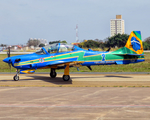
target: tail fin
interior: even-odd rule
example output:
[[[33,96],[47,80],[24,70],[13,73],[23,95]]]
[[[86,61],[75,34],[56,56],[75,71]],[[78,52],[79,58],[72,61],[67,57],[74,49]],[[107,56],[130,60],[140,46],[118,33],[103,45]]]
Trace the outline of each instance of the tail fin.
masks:
[[[139,56],[143,56],[144,55],[143,50],[143,48],[141,36],[141,32],[139,31],[132,31],[129,37],[125,46],[124,47],[112,52],[112,54],[123,55],[130,55]]]
[[[143,48],[141,36],[141,32],[139,31],[132,31],[125,46],[127,48],[133,52],[133,53],[138,54],[143,54]]]

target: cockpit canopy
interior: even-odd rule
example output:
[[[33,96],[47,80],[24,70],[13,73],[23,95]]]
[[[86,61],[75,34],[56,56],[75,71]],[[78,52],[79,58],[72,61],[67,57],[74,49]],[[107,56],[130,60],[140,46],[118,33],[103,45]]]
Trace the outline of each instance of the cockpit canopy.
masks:
[[[63,52],[72,51],[80,49],[82,49],[78,47],[70,44],[60,43],[56,43],[54,44],[48,45],[44,47],[40,50],[39,50],[35,53],[40,54],[45,54],[50,53],[48,54],[55,53],[59,53]]]

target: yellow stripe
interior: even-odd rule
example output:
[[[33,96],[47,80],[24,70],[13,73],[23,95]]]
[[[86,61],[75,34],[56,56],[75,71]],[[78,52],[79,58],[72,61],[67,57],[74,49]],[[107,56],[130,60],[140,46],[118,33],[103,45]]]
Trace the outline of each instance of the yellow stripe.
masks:
[[[110,60],[106,60],[103,62],[108,61],[114,61],[127,60],[138,60],[138,59],[142,60],[143,59],[144,61],[144,58],[140,58],[136,59],[115,59],[111,60],[113,59]],[[89,61],[82,61],[83,62],[90,62],[99,61],[103,61],[101,60],[91,60]],[[78,61],[78,62],[82,62],[80,61]]]
[[[79,51],[77,52],[72,52],[65,54],[57,55],[54,57],[62,56],[70,54],[78,53],[83,52],[85,51]],[[52,57],[47,57],[43,59],[51,58]]]
[[[84,56],[83,57],[83,58],[88,57],[98,56],[104,54],[110,54],[112,52],[107,52],[109,53],[103,53],[94,55]]]
[[[64,58],[58,59],[49,60],[47,61],[43,61],[46,62],[53,61],[66,59],[75,58],[79,57],[80,56],[76,56],[72,57]],[[15,66],[27,65],[31,64],[33,63],[23,64],[21,62],[21,65],[17,65]],[[33,62],[36,63],[41,63],[39,62]]]
[[[31,60],[23,62],[19,62],[22,64],[27,62],[31,62],[38,63],[40,62],[33,62],[40,59],[34,59],[36,60]],[[54,56],[54,57],[67,55],[68,54],[72,54],[70,53],[59,55]],[[71,52],[74,53],[85,52],[83,51],[80,51],[76,52]],[[50,57],[46,57],[43,59],[52,58]],[[33,63],[28,63],[31,64]],[[56,59],[55,58],[55,60],[56,60]]]
[[[27,64],[31,64],[34,62],[34,63],[41,63],[39,62],[35,62],[33,61],[40,60],[38,59],[34,59],[36,60],[31,60],[23,62],[20,62],[20,64],[24,65],[28,65],[23,63],[29,62],[31,62]],[[62,56],[70,54],[78,53],[82,52],[86,52],[84,51],[78,51],[76,52],[75,52],[64,54],[53,56],[55,57]],[[83,56],[83,58],[97,56],[102,55],[102,53],[100,54],[95,55]],[[73,58],[78,57],[80,56],[76,56],[74,57],[70,57],[68,58]],[[67,58],[62,58],[60,59],[54,59],[57,60],[65,59]],[[43,59],[47,59],[52,57],[46,57]],[[47,60],[49,61],[45,61],[43,62],[53,61],[55,60]],[[109,53],[105,53],[105,54],[109,54],[110,52]],[[19,66],[21,65],[16,65]]]

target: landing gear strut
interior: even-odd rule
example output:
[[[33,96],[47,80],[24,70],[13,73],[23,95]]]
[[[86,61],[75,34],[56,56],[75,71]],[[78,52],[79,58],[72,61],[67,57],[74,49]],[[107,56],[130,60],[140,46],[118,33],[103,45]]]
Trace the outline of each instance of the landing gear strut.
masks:
[[[69,81],[70,80],[69,69],[69,62],[68,65],[67,63],[64,71],[63,80],[65,81]]]
[[[50,76],[51,78],[55,78],[57,76],[57,72],[56,74],[55,69],[51,68]]]
[[[18,81],[19,79],[19,70],[17,68],[17,74],[13,77],[14,81]]]
[[[69,81],[70,80],[69,69],[69,64],[68,62],[65,66],[64,74],[62,78],[63,78],[64,81]],[[55,73],[55,68],[51,68],[50,76],[51,78],[55,78],[57,75],[56,71]]]

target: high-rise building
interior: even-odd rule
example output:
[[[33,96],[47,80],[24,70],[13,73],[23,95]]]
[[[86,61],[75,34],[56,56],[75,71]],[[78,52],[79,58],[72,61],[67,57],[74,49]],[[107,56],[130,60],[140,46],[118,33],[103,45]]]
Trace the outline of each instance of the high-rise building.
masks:
[[[122,19],[122,15],[116,15],[116,19],[111,19],[110,22],[110,36],[114,36],[116,34],[121,33],[119,34],[124,34],[125,32],[124,20]]]

